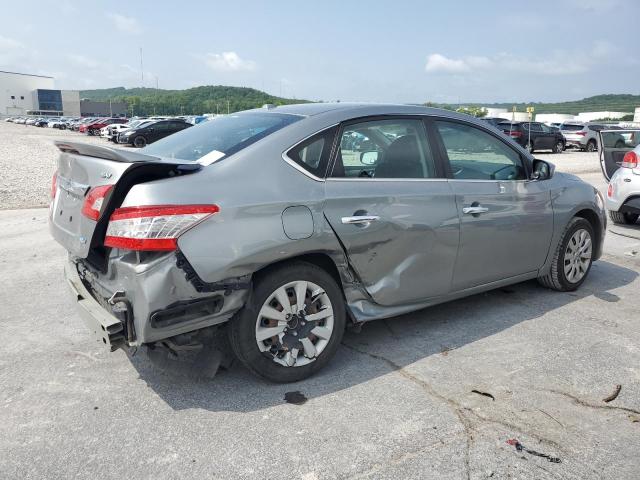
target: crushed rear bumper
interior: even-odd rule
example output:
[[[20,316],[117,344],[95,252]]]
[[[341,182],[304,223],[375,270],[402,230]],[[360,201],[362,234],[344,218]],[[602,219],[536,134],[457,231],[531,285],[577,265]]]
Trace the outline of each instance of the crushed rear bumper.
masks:
[[[80,259],[70,256],[65,268],[65,276],[70,286],[82,318],[97,340],[111,349],[152,343],[226,322],[243,306],[247,298],[250,285],[221,283],[219,289],[216,283],[212,289],[197,289],[185,270],[179,266],[174,253],[155,258],[147,263],[133,261],[136,257],[135,252],[109,258],[108,272],[101,273]]]
[[[69,261],[65,266],[65,276],[69,285],[74,298],[79,315],[97,342],[104,345],[112,351],[125,346],[126,335],[124,322],[107,311],[91,294],[84,285],[79,276],[76,266]]]

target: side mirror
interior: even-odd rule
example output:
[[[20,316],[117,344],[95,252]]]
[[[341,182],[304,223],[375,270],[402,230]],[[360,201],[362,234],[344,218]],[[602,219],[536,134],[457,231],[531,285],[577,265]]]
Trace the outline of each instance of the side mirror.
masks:
[[[543,160],[538,159],[534,159],[533,164],[533,171],[530,179],[539,181],[546,180],[552,178],[555,169],[554,165]]]
[[[360,153],[360,163],[370,166],[370,165],[374,165],[377,163],[378,159],[378,152],[376,151],[368,151]]]

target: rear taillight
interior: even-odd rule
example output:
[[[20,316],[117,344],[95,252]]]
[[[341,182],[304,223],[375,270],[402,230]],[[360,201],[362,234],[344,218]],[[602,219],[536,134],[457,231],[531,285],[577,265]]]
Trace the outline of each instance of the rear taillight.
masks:
[[[509,134],[509,136],[516,138],[518,138],[522,136],[522,132],[518,131],[510,131]]]
[[[113,185],[104,185],[91,188],[87,194],[82,209],[82,214],[88,218],[97,221],[99,217],[106,197],[113,187]]]
[[[155,206],[127,207],[116,209],[110,219],[105,238],[105,246],[129,250],[150,251],[171,251],[176,249],[178,237],[186,231],[213,214],[219,212],[219,207],[215,205],[161,205]]]
[[[607,190],[607,196],[611,198],[613,197],[614,190],[613,186],[614,185],[610,183]]]
[[[633,151],[629,151],[624,155],[623,160],[620,166],[624,168],[631,168],[633,169],[638,167],[638,158],[635,152]]]
[[[52,178],[51,189],[50,195],[52,200],[55,199],[57,188],[57,171],[53,176]]]
[[[580,136],[584,136],[588,133],[583,131],[579,131],[574,133],[577,135]]]

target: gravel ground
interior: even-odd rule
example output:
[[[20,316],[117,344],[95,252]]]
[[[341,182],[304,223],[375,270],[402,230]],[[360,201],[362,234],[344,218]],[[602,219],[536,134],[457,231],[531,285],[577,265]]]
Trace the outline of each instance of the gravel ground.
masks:
[[[79,141],[114,146],[102,138],[85,135],[70,131],[63,131],[56,129],[21,125],[0,121],[0,170],[2,174],[0,178],[0,210],[33,207],[48,207],[52,175],[56,167],[56,160],[59,152],[53,144],[54,140],[65,139],[73,139]]]
[[[0,180],[0,210],[9,209],[48,206],[51,180],[55,168],[58,151],[52,141],[59,139],[73,139],[79,141],[111,146],[115,145],[101,138],[80,134],[75,132],[13,124],[1,121],[0,126],[0,169],[3,173]],[[558,171],[584,174],[600,172],[597,153],[567,151],[562,154],[536,153],[536,157],[550,161],[556,165]]]

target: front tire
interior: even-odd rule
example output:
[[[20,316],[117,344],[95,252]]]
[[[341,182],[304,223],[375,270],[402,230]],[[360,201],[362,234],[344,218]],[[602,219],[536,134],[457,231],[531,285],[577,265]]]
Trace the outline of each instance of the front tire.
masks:
[[[627,213],[609,210],[609,217],[614,224],[623,225],[631,225],[636,223],[640,215],[631,213]]]
[[[133,145],[138,148],[142,148],[147,145],[145,144],[147,143],[145,138],[142,136],[136,136],[133,140]]]
[[[534,153],[534,146],[532,141],[528,141],[525,146],[526,150],[530,153]]]
[[[246,304],[229,323],[229,337],[232,348],[239,360],[255,375],[277,383],[295,382],[307,378],[325,366],[337,351],[345,329],[346,313],[342,291],[332,276],[318,266],[304,262],[297,262],[267,270],[257,275],[251,294]]]
[[[590,223],[582,217],[574,217],[567,226],[560,242],[554,254],[550,272],[546,275],[538,278],[539,283],[548,288],[559,291],[572,291],[577,289],[585,280],[590,270],[592,263],[594,231]]]
[[[562,153],[564,150],[565,149],[564,144],[562,141],[557,141],[557,142],[554,147],[553,152],[553,153],[558,154]]]

